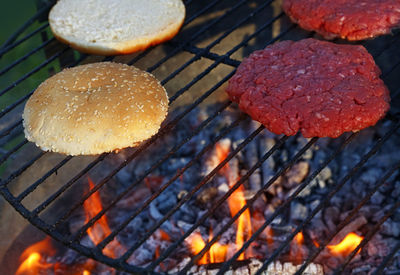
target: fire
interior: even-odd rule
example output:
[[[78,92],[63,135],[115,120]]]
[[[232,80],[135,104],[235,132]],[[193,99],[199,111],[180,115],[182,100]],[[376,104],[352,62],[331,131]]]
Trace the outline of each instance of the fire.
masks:
[[[111,230],[108,224],[107,219],[104,214],[100,219],[96,221],[92,227],[88,228],[87,232],[89,237],[96,246],[99,243],[107,236],[111,234]],[[85,216],[86,214],[85,223],[86,223],[99,213],[103,209],[99,193],[95,192],[84,202]],[[110,257],[116,257],[116,250],[123,248],[115,239],[107,245],[103,250],[104,254]],[[88,179],[90,190],[94,188],[94,184],[90,178]]]
[[[252,233],[252,229],[250,212],[247,208],[246,211],[242,213],[236,221],[237,229],[236,238],[236,242],[237,248],[241,248],[245,240],[245,236],[250,236]],[[228,199],[228,203],[230,210],[232,216],[237,215],[236,214],[241,208],[245,206],[246,202],[244,195],[244,188],[242,184]],[[244,260],[245,257],[243,252],[238,258],[238,260]]]
[[[17,271],[16,270],[16,275],[35,274],[39,274],[40,270],[44,270],[52,267],[54,265],[51,263],[47,263],[44,258],[43,255],[51,256],[55,255],[55,250],[51,244],[51,239],[48,237],[43,240],[32,245],[25,250],[22,254],[20,258],[21,263]]]
[[[296,234],[295,238],[294,238],[297,243],[298,244],[300,245],[304,243],[304,236],[302,232],[298,232],[300,233]]]
[[[242,247],[248,236],[251,236],[252,230],[250,211],[246,209],[235,222],[237,228],[236,237],[236,250]],[[218,243],[214,243],[209,250],[198,262],[198,264],[202,264],[222,262],[226,260],[229,245],[225,245]],[[228,199],[228,204],[231,216],[235,216],[246,204],[246,200],[244,194],[244,188],[242,184],[239,188],[234,191]],[[225,159],[229,155],[230,144],[226,143],[217,143],[213,160],[213,165],[215,167]],[[205,247],[205,243],[200,234],[198,233],[193,233],[188,239],[191,251],[193,254],[197,254]],[[238,181],[238,175],[235,175],[236,172],[232,172],[228,163],[222,167],[220,172],[226,179],[230,188]],[[244,253],[239,255],[238,260],[244,260],[246,256],[251,257],[251,250]],[[211,240],[213,236],[212,232],[210,229],[209,240]]]
[[[354,233],[349,233],[339,244],[335,245],[331,245],[327,246],[331,253],[337,256],[346,256],[352,252],[360,243],[363,239],[364,238]]]
[[[246,240],[244,236],[251,236],[252,232],[251,216],[249,209],[246,209],[239,217],[235,222],[237,227],[236,240],[236,247],[241,248]],[[228,199],[228,203],[230,211],[232,217],[234,216],[245,206],[246,202],[244,194],[244,189],[243,185],[240,185],[239,188],[234,191]],[[223,172],[229,184],[229,187],[231,187],[235,184],[238,179],[236,175],[232,176],[228,162],[223,168]],[[218,144],[216,146],[216,153],[221,163],[226,157],[229,153],[229,147],[223,147]],[[238,258],[238,260],[243,260],[246,258],[243,252]]]
[[[193,254],[198,254],[205,246],[206,245],[200,234],[201,233],[195,232],[193,234],[192,233],[188,239],[188,240],[190,243],[190,249]],[[207,255],[206,253],[198,262],[198,264],[207,264]]]
[[[296,234],[293,241],[290,246],[290,257],[291,261],[296,262],[302,262],[307,255],[307,251],[305,249],[303,245],[304,243],[304,236],[302,232],[300,232]]]
[[[214,243],[207,252],[197,263],[201,265],[205,264],[222,262],[225,261],[228,249],[228,245],[223,245],[219,243]],[[195,232],[189,236],[188,240],[190,243],[190,248],[192,253],[194,254],[198,254],[205,246],[206,245],[200,233],[196,232]],[[210,241],[213,237],[212,231],[210,231],[209,238]]]

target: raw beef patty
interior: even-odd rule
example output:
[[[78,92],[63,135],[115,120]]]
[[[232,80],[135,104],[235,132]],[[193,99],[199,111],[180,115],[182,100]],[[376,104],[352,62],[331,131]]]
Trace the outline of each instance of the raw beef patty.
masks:
[[[283,8],[287,15],[295,22],[305,29],[315,31],[328,39],[339,37],[350,40],[360,40],[374,37],[380,35],[390,33],[392,28],[400,27],[400,0],[284,0],[283,4]]]
[[[227,92],[233,102],[237,102],[241,110],[247,113],[255,120],[259,121],[271,131],[277,134],[294,135],[300,130],[304,137],[337,137],[348,131],[357,131],[372,125],[382,118],[389,108],[389,91],[379,77],[381,71],[376,65],[371,55],[362,46],[350,45],[341,45],[314,39],[305,39],[297,42],[285,41],[276,43],[264,49],[253,53],[241,63],[235,74],[229,81]]]

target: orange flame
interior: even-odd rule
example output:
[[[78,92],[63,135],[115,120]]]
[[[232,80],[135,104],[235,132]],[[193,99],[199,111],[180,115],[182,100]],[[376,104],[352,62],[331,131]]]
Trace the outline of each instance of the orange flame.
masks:
[[[237,226],[236,241],[237,248],[241,248],[245,240],[245,236],[250,236],[252,233],[252,228],[251,221],[250,212],[247,208],[239,217],[236,221]],[[245,206],[246,202],[244,195],[244,187],[241,185],[238,189],[234,191],[228,199],[228,203],[230,210],[232,216],[236,215],[241,208]],[[238,260],[245,260],[244,252],[238,258]]]
[[[295,235],[294,240],[291,244],[290,249],[290,260],[294,262],[302,262],[306,256],[308,254],[303,246],[304,242],[304,236],[302,232],[300,232]]]
[[[92,227],[88,228],[87,232],[89,237],[96,246],[99,243],[107,236],[111,234],[111,230],[108,224],[107,219],[104,214],[100,219],[96,221]],[[86,214],[85,223],[86,223],[99,213],[103,209],[100,197],[99,192],[95,192],[84,202],[85,216]],[[104,254],[110,257],[115,257],[115,253],[117,249],[121,249],[123,247],[118,243],[115,239],[107,245],[103,250]],[[90,190],[94,188],[94,184],[90,178],[88,179]]]
[[[216,263],[225,261],[228,249],[228,245],[223,245],[219,243],[214,243],[207,252],[197,263],[200,265],[211,263]],[[188,240],[190,244],[190,249],[193,254],[198,254],[205,246],[206,245],[200,233],[196,232],[194,232],[189,236]],[[212,231],[210,231],[209,239],[210,241],[213,237]]]
[[[228,250],[228,245],[222,245],[218,243],[214,243],[210,248],[208,254],[209,252],[209,263],[214,263],[221,262],[225,261],[227,252]],[[211,241],[213,237],[212,229],[211,231],[210,229],[209,240],[210,241]]]
[[[242,247],[244,242],[246,241],[245,236],[251,236],[252,230],[251,218],[249,209],[246,209],[239,217],[235,222],[237,226],[236,241],[236,246],[238,249]],[[239,188],[234,191],[228,199],[228,203],[230,210],[231,216],[234,216],[245,206],[246,202],[244,194],[244,189],[243,185],[240,185]],[[230,188],[234,185],[238,179],[237,177],[235,178],[232,177],[229,164],[227,163],[223,168],[222,172],[224,173]],[[221,163],[228,155],[229,153],[229,147],[220,146],[217,142],[216,147],[216,153]],[[244,260],[245,258],[244,252],[238,258],[238,260]]]
[[[304,236],[302,232],[299,232],[299,234],[298,232],[294,238],[297,243],[298,244],[300,245],[304,243]]]
[[[205,243],[200,234],[201,233],[195,232],[189,236],[188,240],[190,244],[190,249],[193,254],[197,254],[205,247]],[[197,263],[201,265],[203,264],[207,264],[207,255],[204,255]]]
[[[45,262],[42,255],[54,256],[55,250],[51,244],[51,239],[48,237],[41,241],[34,244],[27,248],[22,254],[20,258],[21,263],[16,272],[16,275],[29,274],[39,274],[40,270],[44,270],[52,267],[53,264]]]
[[[354,233],[350,233],[346,235],[346,236],[339,244],[335,245],[331,245],[327,246],[331,253],[337,256],[341,256],[339,255],[345,256],[349,255],[360,243],[363,239],[364,238]],[[359,252],[360,251],[356,252],[359,253]]]

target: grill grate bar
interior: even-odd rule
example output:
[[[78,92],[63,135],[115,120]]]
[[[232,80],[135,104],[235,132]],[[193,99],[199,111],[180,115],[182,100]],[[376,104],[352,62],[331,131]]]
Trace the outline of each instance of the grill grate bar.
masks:
[[[37,215],[40,213],[50,204],[72,185],[85,174],[100,162],[103,161],[107,154],[105,153],[96,158],[97,159],[90,163],[74,177],[54,193],[46,200],[40,205],[32,211],[32,215]]]
[[[201,79],[207,74],[220,64],[221,62],[225,57],[225,56],[229,56],[238,50],[256,35],[263,30],[266,26],[270,25],[273,21],[265,25],[249,36],[229,51],[228,51],[226,55],[223,56],[212,64],[206,70],[199,74],[190,82],[188,84],[178,91],[171,97],[169,99],[170,104],[176,100],[179,96],[183,94],[184,91],[188,89]],[[281,34],[267,42],[267,44],[270,44],[278,40],[282,36],[288,32],[291,28],[295,28],[293,24],[292,27],[288,28],[286,31],[281,33]]]
[[[395,36],[395,37],[391,39],[391,41],[384,46],[383,49],[381,49],[379,53],[375,55],[374,56],[375,61],[378,57],[379,57],[387,50],[391,47],[392,47],[394,43],[396,43],[400,38],[400,34],[399,36]]]
[[[396,210],[400,207],[400,201],[397,201],[390,209],[374,226],[372,230],[368,231],[368,232],[365,237],[359,244],[346,258],[343,264],[334,271],[334,274],[343,274],[343,269],[347,266],[357,253],[359,251],[366,245],[379,230],[381,226],[389,217],[393,215]]]
[[[317,248],[315,252],[306,259],[300,269],[296,273],[296,275],[300,275],[306,269],[307,265],[311,263],[324,249],[329,243],[351,220],[355,216],[362,206],[366,204],[370,199],[378,190],[382,185],[386,183],[386,182],[395,171],[400,168],[400,162],[399,162],[394,166],[382,177],[374,188],[360,201],[356,207],[352,209],[350,213],[346,215],[345,219],[343,219],[337,227],[335,231],[321,242],[320,247]]]
[[[137,242],[126,251],[124,255],[122,255],[118,260],[122,262],[127,260],[137,248],[139,248],[159,227],[170,217],[186,202],[203,186],[224,166],[240,151],[258,135],[265,127],[261,126],[254,131],[232,151],[229,154],[222,162],[209,173],[189,192],[180,200],[178,204],[177,204],[169,211],[165,214],[163,218],[156,223],[151,229],[147,231],[145,236],[144,236]],[[208,145],[212,146],[216,143],[214,141]]]
[[[2,138],[10,134],[11,132],[12,131],[19,126],[22,125],[22,119],[21,119],[17,121],[6,128],[1,132],[0,133],[0,138]]]
[[[20,168],[10,175],[8,179],[3,182],[2,181],[1,187],[5,187],[6,186],[15,178],[22,173],[32,165],[39,159],[44,155],[47,153],[43,151],[42,151],[34,157],[29,161],[27,162]]]
[[[20,104],[29,98],[33,93],[35,89],[33,89],[26,95],[22,97],[15,102],[13,104],[9,105],[0,112],[0,118],[1,118],[9,112],[15,108]]]
[[[156,67],[153,69],[149,69],[146,71],[150,72],[161,65],[162,64],[175,55],[182,49],[182,45],[187,44],[194,40],[197,33],[190,37],[190,39],[180,43],[178,47],[174,47],[174,49],[166,56],[157,63],[159,65],[155,65],[150,68]],[[184,25],[187,25],[199,16],[217,4],[221,2],[217,0],[216,0],[210,3],[185,21]],[[148,54],[151,50],[151,48],[141,53],[126,64],[131,65],[132,65]],[[206,30],[210,27],[215,24],[215,22],[211,22],[206,29]],[[167,42],[169,44],[173,44],[172,40]]]
[[[23,81],[25,80],[32,75],[37,72],[44,67],[70,49],[71,48],[65,47],[64,49],[58,52],[39,65],[16,81],[4,89],[0,92],[0,96],[2,96],[13,88],[15,87]]]
[[[204,48],[200,49],[200,53],[197,54],[184,64],[180,69],[176,70],[160,83],[164,84],[163,85],[178,74],[185,68],[190,64],[199,59],[202,53],[208,52],[211,48],[218,44],[226,37],[239,27],[241,25],[247,21],[253,16],[257,13],[262,11],[271,1],[267,1],[264,5],[248,16],[240,20],[223,34]],[[254,37],[260,32],[266,28],[278,19],[284,14],[282,13],[277,16],[266,22],[266,23],[250,36],[240,43],[234,48],[229,51],[226,55],[228,57]],[[218,61],[217,65],[223,61],[216,60]],[[169,101],[173,102],[174,100]]]
[[[237,219],[242,213],[248,209],[251,204],[255,201],[258,196],[254,195],[245,205],[245,206],[240,209],[220,230],[205,246],[198,254],[191,258],[190,262],[178,273],[181,274],[186,274],[189,270],[210,248],[216,241],[218,241],[224,231],[225,232]],[[256,193],[261,195],[262,191],[267,189],[273,182],[296,162],[319,138],[313,138],[297,152],[295,156],[288,161],[268,182],[263,188]],[[248,171],[244,177],[243,177],[228,191],[229,195],[241,185],[256,169],[260,167],[263,162],[269,157],[268,151],[259,162],[255,165]]]
[[[381,264],[378,267],[371,275],[375,275],[384,274],[383,272],[385,268],[393,258],[395,255],[400,249],[400,242],[397,243],[397,244],[383,260]]]
[[[28,140],[25,139],[19,143],[14,147],[4,154],[0,159],[0,165],[2,164],[14,153],[26,144],[28,143]]]
[[[12,109],[27,99],[33,93],[35,89],[31,91],[26,95],[21,98],[16,102],[15,102],[11,105],[10,105],[6,108],[0,113],[0,118],[3,116]],[[25,166],[18,170],[14,173],[5,181],[7,185],[13,178],[14,178],[18,176],[23,172],[31,165],[34,163],[29,162],[28,163],[24,165]],[[74,66],[77,64],[78,64],[88,56],[86,55],[81,55],[81,57],[76,61],[71,64],[70,65],[70,66]],[[41,152],[40,157],[47,152]],[[17,123],[22,123],[22,120],[21,120]],[[64,50],[64,51],[68,49],[68,48]]]
[[[16,199],[19,202],[21,202],[26,196],[32,192],[43,182],[65,164],[72,159],[72,156],[67,156],[62,160],[55,166],[51,169],[44,175],[34,183],[31,185],[17,196]]]
[[[390,74],[391,73],[400,65],[400,61],[399,61],[387,71],[382,74],[382,75],[383,80],[387,80],[386,79]]]
[[[216,61],[222,58],[221,64],[222,63],[233,67],[237,67],[239,66],[241,62],[237,60],[231,58],[225,55],[221,55],[207,51],[206,52],[202,49],[192,45],[189,45],[184,47],[184,50],[196,55],[200,55],[209,59]]]
[[[239,255],[243,253],[248,247],[265,228],[285,209],[308,184],[333,160],[354,138],[358,134],[353,134],[346,139],[339,147],[339,148],[328,157],[311,175],[306,178],[304,182],[300,184],[298,188],[287,198],[285,202],[281,204],[259,229],[255,232],[245,244],[234,255],[234,256],[223,264],[219,272],[221,274],[227,270],[232,265]],[[279,177],[275,176],[271,179],[265,184],[261,190],[254,195],[255,198],[259,197],[263,191],[268,190],[269,186]],[[248,201],[247,204],[251,205],[255,199],[251,200],[253,201]]]
[[[6,47],[15,41],[21,33],[22,33],[30,26],[41,16],[49,10],[53,3],[53,0],[52,2],[42,8],[33,16],[29,19],[17,30],[5,41],[1,47],[2,51],[1,50],[0,56],[4,55],[3,51]]]
[[[326,195],[324,200],[319,204],[295,230],[295,231],[291,233],[284,243],[277,249],[273,252],[271,256],[266,260],[256,274],[256,275],[260,275],[268,266],[270,264],[275,260],[277,256],[281,254],[284,248],[286,248],[293,239],[297,233],[304,229],[305,224],[309,223],[314,216],[327,204],[330,200],[342,187],[372,156],[376,154],[376,153],[382,146],[395,132],[400,126],[400,122],[398,122],[391,130],[386,133],[384,137],[379,140],[368,153],[364,155],[361,159],[346,175],[335,187],[331,188],[330,192]]]
[[[260,161],[253,166],[251,172],[250,171],[243,177],[222,197],[205,213],[197,220],[195,224],[193,224],[191,228],[186,231],[183,235],[170,246],[150,265],[149,265],[148,269],[154,269],[158,265],[172,253],[172,251],[176,249],[190,234],[210,216],[231,194],[235,190],[246,180],[242,180],[245,176],[247,180],[249,175],[253,173],[258,167],[257,166],[258,163],[261,163],[267,159],[271,155],[277,151],[286,141],[289,137],[284,135],[263,157]]]
[[[191,134],[187,137],[179,144],[175,146],[166,154],[165,154],[163,158],[159,160],[138,179],[134,184],[138,183],[142,181],[152,172],[157,168],[166,160],[175,153],[185,144],[192,138],[198,134],[213,120],[222,112],[229,106],[233,103],[228,101],[219,108],[215,113],[210,116],[200,124],[197,128],[193,130]],[[101,250],[110,242],[111,242],[118,233],[132,220],[141,212],[156,198],[177,179],[180,175],[172,178],[155,192],[151,196],[151,197],[144,202],[141,206],[136,209],[134,213],[129,216],[126,220],[113,230],[113,232],[97,245],[97,249]],[[83,234],[89,227],[84,226]],[[183,174],[182,169],[180,169],[179,174]],[[188,169],[187,164],[183,169]],[[231,129],[229,127],[229,132]],[[227,133],[225,131],[225,136]]]
[[[9,51],[17,46],[23,42],[34,36],[36,34],[42,31],[48,27],[49,25],[49,23],[45,23],[45,24],[28,34],[19,40],[15,42],[12,44],[8,45],[0,50],[0,57],[1,57]]]
[[[241,1],[237,3],[231,8],[221,16],[215,19],[208,24],[203,27],[192,36],[190,41],[188,41],[175,48],[171,51],[171,55],[174,55],[183,49],[184,45],[194,41],[201,35],[205,33],[208,29],[219,22],[226,17],[231,13],[242,5],[246,3],[246,0],[241,0]],[[169,58],[165,57],[158,62],[154,65],[149,68],[148,69],[149,73],[153,71],[168,59]]]
[[[222,85],[232,76],[234,72],[232,71],[213,87],[208,91],[201,96],[184,111],[178,115],[165,126],[155,135],[146,142],[137,150],[133,153],[119,166],[115,169],[105,178],[98,184],[94,188],[90,190],[86,196],[84,196],[80,202],[72,207],[60,220],[56,222],[55,226],[60,222],[65,221],[72,213],[74,211],[83,204],[84,201],[95,192],[118,172],[136,157],[140,153],[148,147],[159,137],[163,136],[169,131],[173,129],[180,120],[190,112],[198,105],[202,102],[209,96],[218,88]],[[126,192],[130,191],[129,186]],[[106,212],[109,209],[103,208]],[[114,205],[116,202],[115,200],[114,203],[110,206]]]
[[[45,47],[55,40],[55,38],[54,38],[47,40],[37,47],[21,57],[16,60],[7,66],[7,67],[0,71],[0,76],[7,72],[20,63],[28,58],[32,55]]]

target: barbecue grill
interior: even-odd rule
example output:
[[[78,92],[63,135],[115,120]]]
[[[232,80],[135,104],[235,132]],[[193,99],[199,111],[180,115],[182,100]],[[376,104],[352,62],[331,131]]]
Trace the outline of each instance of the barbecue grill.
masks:
[[[5,149],[1,151],[0,163],[5,171],[1,178],[0,191],[3,197],[29,222],[56,240],[81,254],[119,270],[141,274],[156,273],[156,268],[183,243],[185,239],[217,211],[230,195],[249,179],[254,172],[267,160],[294,138],[285,136],[279,137],[279,141],[250,167],[231,188],[186,231],[157,257],[150,266],[142,267],[129,263],[127,259],[151,236],[216,175],[233,158],[244,150],[259,134],[266,131],[261,125],[246,136],[217,166],[202,177],[193,187],[181,196],[179,201],[142,236],[119,257],[114,258],[104,254],[103,250],[127,225],[159,196],[177,179],[185,174],[194,162],[210,150],[235,127],[242,127],[247,117],[242,114],[237,121],[228,122],[220,133],[215,133],[215,138],[171,177],[120,224],[112,228],[112,232],[93,248],[81,243],[87,231],[104,215],[108,215],[119,201],[128,195],[152,173],[194,137],[202,132],[214,120],[234,104],[226,100],[221,92],[243,57],[255,50],[281,40],[319,37],[314,33],[304,31],[290,21],[280,10],[280,1],[230,1],[210,0],[204,1],[186,0],[187,16],[182,30],[175,38],[168,42],[137,54],[121,57],[99,57],[82,54],[56,41],[49,30],[46,15],[52,3],[42,7],[3,44],[0,50],[0,57],[4,58],[15,53],[24,44],[35,45],[1,69],[0,76],[7,80],[1,84],[0,96],[3,108],[0,113],[0,145]],[[78,167],[68,179],[53,188],[54,192],[49,196],[34,204],[27,203],[32,193],[41,188],[48,188],[52,178],[63,172],[76,157],[66,156],[54,162],[52,167],[39,173],[16,191],[12,186],[25,175],[25,179],[44,157],[50,153],[32,149],[35,154],[16,156],[31,146],[23,136],[21,113],[24,104],[34,90],[27,83],[39,83],[63,68],[100,60],[124,62],[146,70],[156,75],[167,88],[172,111],[158,134],[135,149],[129,150],[119,159],[113,154],[103,154],[93,158],[82,167]],[[400,87],[398,76],[400,72],[400,32],[395,30],[393,34],[357,43],[365,46],[374,57],[382,72],[382,77],[391,92],[391,109],[380,124],[385,125],[383,134],[364,150],[361,156],[334,185],[330,186],[324,198],[288,236],[281,245],[264,259],[258,274],[279,258],[292,241],[349,181],[360,177],[365,171],[366,164],[371,159],[385,156],[381,149],[388,146],[388,140],[399,138],[400,116],[398,110]],[[101,211],[75,232],[69,232],[64,225],[83,205],[88,198],[107,187],[132,161],[146,154],[149,148],[174,131],[190,113],[200,109],[204,104],[212,110],[189,136],[168,146],[168,153],[155,157],[142,175],[119,190]],[[364,134],[361,132],[346,135],[333,151],[323,159],[263,223],[233,256],[218,266],[220,275],[234,265],[239,257],[264,230],[296,200],[301,192],[310,185],[331,162],[347,153],[347,146]],[[320,139],[312,138],[293,152],[273,175],[247,201],[244,207],[216,232],[201,251],[179,272],[186,274],[232,224],[288,170],[299,162]],[[313,262],[340,230],[350,223],[359,210],[386,184],[398,180],[400,158],[387,158],[387,169],[378,175],[372,188],[357,198],[357,204],[337,226],[336,231],[325,239],[310,253],[296,274],[301,274],[309,264]],[[360,250],[364,248],[387,220],[397,215],[400,203],[398,199],[385,207],[379,218],[366,234],[362,242],[335,269],[336,274],[342,272]],[[88,175],[101,175],[93,188],[80,194],[73,203],[66,204],[63,197],[68,195]],[[392,262],[400,248],[399,239],[378,265],[370,267],[374,274],[381,274]],[[39,54],[46,55],[45,60],[31,68],[24,64]],[[110,169],[101,173],[96,169],[109,159],[114,160]],[[58,207],[60,203],[65,207],[56,218],[49,216],[50,209]],[[18,158],[17,166],[10,164]],[[337,39],[335,43],[349,43]],[[219,104],[210,104],[216,100]]]

